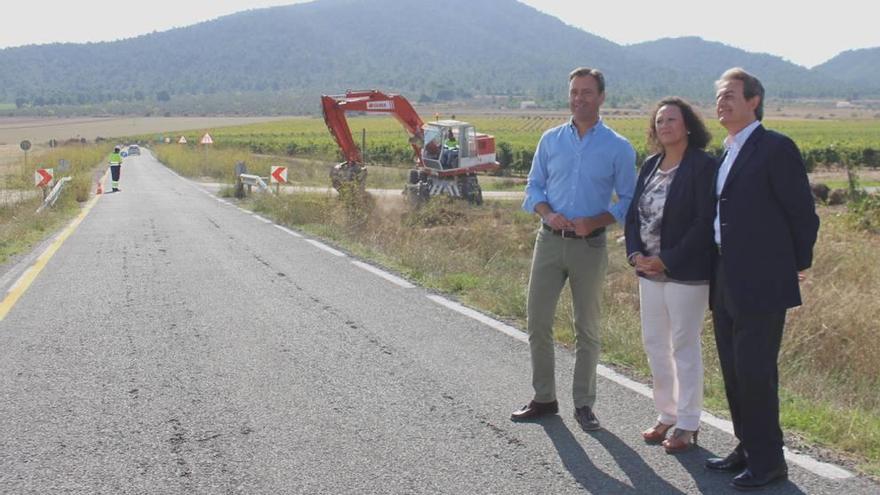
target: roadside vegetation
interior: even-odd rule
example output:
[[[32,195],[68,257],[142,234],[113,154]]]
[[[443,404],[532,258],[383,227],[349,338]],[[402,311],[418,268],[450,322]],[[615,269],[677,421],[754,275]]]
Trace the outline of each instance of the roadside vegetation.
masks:
[[[330,188],[329,171],[335,163],[327,160],[256,154],[237,148],[205,149],[201,147],[172,144],[159,144],[151,147],[158,159],[179,173],[187,176],[209,181],[222,182],[231,185],[234,181],[235,164],[242,161],[246,164],[248,173],[267,177],[273,165],[288,166],[288,184],[295,186]],[[374,189],[385,189],[402,190],[408,176],[408,168],[385,166],[369,166],[368,170],[367,187]],[[480,176],[480,184],[484,191],[521,191],[526,182],[523,178],[506,177]]]
[[[109,145],[76,145],[57,148],[30,156],[27,168],[23,161],[10,163],[0,168],[0,263],[5,263],[12,256],[27,251],[79,213],[80,204],[87,201],[94,186],[96,170],[110,150]],[[60,177],[57,171],[59,159],[66,159],[71,166],[67,175],[72,177],[53,208],[48,208],[39,214],[35,213],[42,201],[42,194],[34,185],[34,172],[36,168],[56,168],[56,179]]]

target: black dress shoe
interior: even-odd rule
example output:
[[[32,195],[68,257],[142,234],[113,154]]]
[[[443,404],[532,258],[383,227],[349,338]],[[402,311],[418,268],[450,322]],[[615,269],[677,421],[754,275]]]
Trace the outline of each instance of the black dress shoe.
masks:
[[[747,467],[745,456],[736,449],[727,456],[723,458],[710,458],[706,460],[705,465],[707,469],[715,471],[728,472],[739,472]]]
[[[532,401],[527,405],[512,413],[510,419],[513,421],[528,421],[547,415],[558,413],[558,402],[554,401],[545,403],[533,401]]]
[[[751,470],[747,469],[732,479],[731,486],[736,489],[744,491],[760,489],[773,483],[787,479],[788,475],[787,465],[783,462],[776,469],[772,470],[765,474],[757,476],[753,474]]]

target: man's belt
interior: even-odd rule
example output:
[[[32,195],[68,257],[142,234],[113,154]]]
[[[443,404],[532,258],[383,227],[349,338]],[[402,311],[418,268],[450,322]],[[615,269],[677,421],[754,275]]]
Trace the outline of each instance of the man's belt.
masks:
[[[605,233],[606,229],[605,227],[601,227],[593,231],[588,235],[584,236],[578,235],[574,231],[570,230],[560,230],[554,229],[548,225],[542,222],[543,229],[553,234],[564,238],[573,239],[588,239],[597,237]]]

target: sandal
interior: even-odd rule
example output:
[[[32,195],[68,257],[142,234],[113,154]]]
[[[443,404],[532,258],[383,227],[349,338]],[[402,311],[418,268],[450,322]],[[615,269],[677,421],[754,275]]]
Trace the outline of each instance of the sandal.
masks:
[[[691,431],[675,428],[671,437],[663,441],[662,444],[667,454],[674,454],[688,451],[694,448],[698,443],[698,436],[699,430]]]
[[[665,440],[669,430],[674,425],[669,425],[659,422],[656,425],[642,432],[642,436],[645,442],[649,444],[660,444]]]

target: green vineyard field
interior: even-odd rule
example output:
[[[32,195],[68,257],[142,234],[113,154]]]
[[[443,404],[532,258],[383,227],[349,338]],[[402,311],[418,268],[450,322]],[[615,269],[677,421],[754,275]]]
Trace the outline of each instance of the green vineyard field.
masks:
[[[794,139],[803,153],[808,169],[824,166],[856,165],[869,168],[880,168],[880,120],[778,120],[768,119],[764,126],[784,133]],[[317,117],[304,117],[267,123],[182,133],[190,143],[196,143],[202,132],[210,131],[217,147],[242,149],[253,153],[318,158],[332,161],[339,159],[339,152],[322,119]],[[494,135],[496,139],[496,152],[504,169],[520,175],[528,170],[537,141],[545,130],[566,121],[562,116],[533,116],[463,115],[458,118],[473,123],[478,131]],[[349,123],[357,143],[361,143],[362,131],[366,130],[366,159],[368,163],[391,165],[406,165],[412,163],[412,150],[407,143],[406,133],[396,120],[387,116],[350,116]],[[640,161],[649,154],[646,137],[647,117],[613,117],[605,120],[611,127],[629,139],[638,152]],[[720,155],[724,131],[713,118],[706,121],[713,135],[709,151]]]

